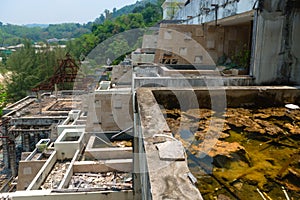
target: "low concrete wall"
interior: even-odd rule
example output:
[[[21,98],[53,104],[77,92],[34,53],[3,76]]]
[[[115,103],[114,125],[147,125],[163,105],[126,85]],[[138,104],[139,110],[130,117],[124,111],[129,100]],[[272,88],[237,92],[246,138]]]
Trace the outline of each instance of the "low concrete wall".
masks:
[[[106,148],[108,147],[100,148],[94,148],[95,144],[102,143],[102,142],[99,138],[99,141],[98,141],[96,136],[91,136],[88,143],[85,151],[84,154],[87,160],[88,158],[91,160],[100,160],[119,159],[132,159],[133,156],[132,153],[133,152],[132,147],[112,147]]]
[[[195,87],[208,86],[206,87],[215,86],[220,86],[218,87],[227,86],[246,86],[253,85],[254,83],[253,78],[248,76],[225,77],[219,76],[199,76],[191,78],[189,77],[177,76],[179,77],[136,77],[134,80],[134,84],[135,88],[142,87],[171,87],[184,88],[191,87],[189,88]]]
[[[76,173],[76,172],[80,173],[89,172],[93,173],[110,172],[132,172],[133,167],[132,166],[132,159],[117,159],[113,160],[109,160],[96,162],[97,161],[78,161],[74,163],[73,168],[73,172]]]
[[[78,125],[74,124],[76,125],[58,125],[57,128],[58,135],[59,135],[66,129],[84,129],[85,127],[85,125]]]
[[[86,149],[84,154],[87,159],[87,157],[93,160],[99,160],[118,159],[128,159],[133,157],[132,151],[132,147],[127,147],[121,148],[115,147],[117,148],[100,148],[90,149]]]
[[[27,191],[33,190],[37,190],[45,180],[53,167],[57,160],[57,153],[58,152],[54,151],[43,166],[39,171],[38,173],[33,180],[26,190]]]
[[[67,170],[58,188],[58,189],[67,188],[72,177],[73,173],[73,166],[76,161],[76,159],[77,161],[80,153],[80,150],[77,150]]]
[[[296,104],[300,102],[300,86],[296,87],[280,86],[257,86],[241,87],[235,86],[237,87],[195,88],[177,89],[173,88],[173,89],[156,88],[152,89],[155,97],[159,104],[161,104],[166,108],[180,108],[184,110],[191,108],[210,108],[215,105],[225,108],[226,107],[263,106],[263,107],[272,106],[282,106],[288,103],[296,103]]]

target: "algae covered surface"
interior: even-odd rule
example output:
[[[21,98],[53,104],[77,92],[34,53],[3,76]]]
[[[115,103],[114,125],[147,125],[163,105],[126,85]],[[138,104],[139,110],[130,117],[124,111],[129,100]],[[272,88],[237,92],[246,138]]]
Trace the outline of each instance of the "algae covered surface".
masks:
[[[239,108],[227,108],[225,112],[221,113],[216,113],[208,109],[193,109],[182,111],[178,109],[170,110],[162,110],[167,122],[175,137],[182,141],[185,147],[189,160],[189,165],[191,172],[197,177],[198,181],[197,185],[205,200],[206,199],[288,199],[283,190],[285,190],[290,199],[300,199],[300,111],[274,107],[275,108],[257,108],[253,109]]]

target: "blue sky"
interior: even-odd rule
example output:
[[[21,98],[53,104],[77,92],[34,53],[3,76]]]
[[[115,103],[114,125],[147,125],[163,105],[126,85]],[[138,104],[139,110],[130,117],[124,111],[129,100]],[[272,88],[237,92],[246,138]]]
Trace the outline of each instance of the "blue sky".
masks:
[[[107,9],[112,11],[113,7],[118,9],[126,5],[134,4],[137,0],[0,0],[0,21],[4,23],[16,24],[20,25],[25,24],[30,24],[34,23],[43,24],[71,22],[82,23],[86,23],[92,21],[96,18]]]

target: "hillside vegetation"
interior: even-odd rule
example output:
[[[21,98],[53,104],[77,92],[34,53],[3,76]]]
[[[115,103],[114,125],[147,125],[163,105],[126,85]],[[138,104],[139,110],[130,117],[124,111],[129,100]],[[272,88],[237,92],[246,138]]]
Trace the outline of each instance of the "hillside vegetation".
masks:
[[[83,35],[76,39],[68,42],[68,50],[73,55],[78,58],[82,59],[83,56],[87,56],[97,45],[114,36],[120,33],[130,30],[140,28],[145,28],[150,27],[154,25],[162,19],[162,10],[161,5],[163,1],[159,0],[151,3],[146,3],[142,5],[133,7],[125,8],[130,10],[130,14],[124,14],[115,18],[111,17],[115,14],[107,12],[105,17],[103,16],[102,23],[97,25],[95,23],[92,28],[92,33]],[[138,38],[135,39],[136,44],[130,43],[125,38],[119,37],[115,40],[111,42],[115,43],[109,47],[106,46],[106,51],[113,51],[116,55],[119,51],[117,50],[122,49],[124,53],[124,49],[128,49],[129,52],[132,47],[138,46],[138,42],[142,41]],[[96,57],[96,62],[99,64],[103,64],[103,62],[106,58],[101,57],[99,54],[97,59]]]

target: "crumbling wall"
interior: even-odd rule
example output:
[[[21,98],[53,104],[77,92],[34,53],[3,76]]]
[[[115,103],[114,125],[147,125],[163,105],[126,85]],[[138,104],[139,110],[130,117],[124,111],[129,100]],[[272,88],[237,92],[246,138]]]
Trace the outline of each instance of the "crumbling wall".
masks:
[[[253,73],[256,79],[256,84],[299,84],[300,82],[299,74],[300,70],[299,57],[300,59],[299,42],[300,29],[295,25],[300,23],[299,11],[300,5],[294,1],[288,0],[284,1],[276,0],[265,0],[259,8],[258,12],[256,32],[256,42],[254,58]]]

